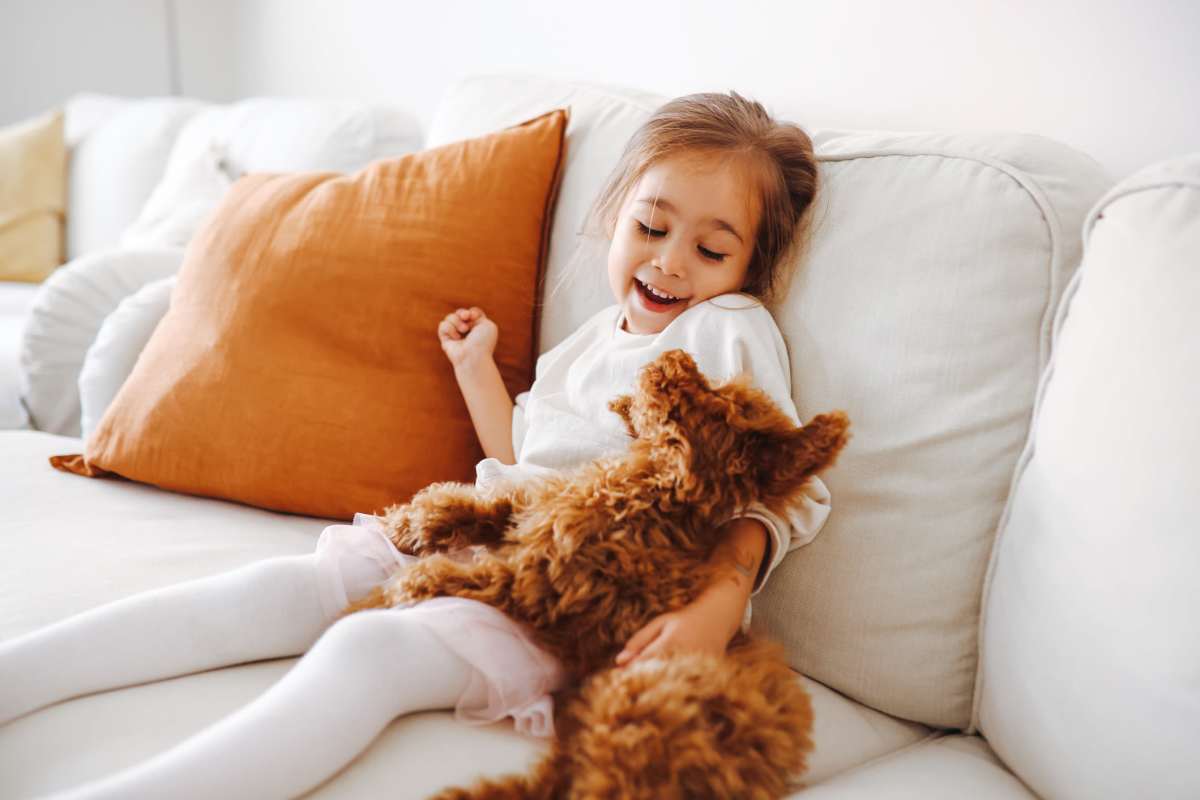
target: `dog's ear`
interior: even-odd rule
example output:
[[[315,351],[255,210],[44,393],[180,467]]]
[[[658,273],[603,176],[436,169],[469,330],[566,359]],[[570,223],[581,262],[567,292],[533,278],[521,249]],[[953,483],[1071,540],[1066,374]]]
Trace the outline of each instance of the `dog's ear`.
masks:
[[[839,454],[850,439],[848,417],[840,410],[816,416],[804,426],[780,433],[757,433],[752,453],[746,453],[754,465],[756,479],[764,501],[783,501],[794,495],[810,477],[834,465]]]
[[[632,417],[632,406],[633,398],[629,395],[620,395],[608,403],[608,408],[619,416],[623,421],[629,433],[632,438],[638,438],[638,433],[634,425]]]
[[[674,349],[663,353],[643,368],[639,382],[639,388],[642,393],[668,399],[677,398],[700,389],[708,389],[708,383],[700,372],[693,358],[682,349]]]

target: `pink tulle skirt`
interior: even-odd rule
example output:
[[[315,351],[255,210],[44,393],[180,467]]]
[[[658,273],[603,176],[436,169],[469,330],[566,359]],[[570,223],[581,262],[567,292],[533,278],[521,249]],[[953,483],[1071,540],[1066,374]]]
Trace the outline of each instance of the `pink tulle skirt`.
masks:
[[[550,693],[563,685],[564,673],[556,658],[537,645],[527,629],[493,607],[477,601],[450,597],[442,597],[394,609],[421,623],[442,642],[474,668],[472,683],[455,709],[457,718],[467,723],[486,724],[511,716],[518,731],[527,735],[543,737],[553,736],[553,703]],[[317,580],[323,608],[331,619],[349,604],[419,559],[398,551],[385,534],[377,517],[357,513],[351,525],[332,525],[324,529],[316,546]],[[486,705],[470,705],[466,699],[486,694]],[[456,552],[453,557],[471,560],[475,549]],[[473,691],[481,682],[487,693]]]

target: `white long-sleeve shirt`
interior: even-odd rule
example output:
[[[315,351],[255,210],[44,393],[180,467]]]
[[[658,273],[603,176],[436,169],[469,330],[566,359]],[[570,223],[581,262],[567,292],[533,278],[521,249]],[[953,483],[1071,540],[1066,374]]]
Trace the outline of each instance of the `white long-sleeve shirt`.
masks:
[[[508,466],[491,457],[477,464],[477,485],[483,488],[580,465],[595,458],[619,454],[627,449],[631,440],[623,421],[606,406],[613,397],[632,392],[640,369],[665,351],[680,348],[692,355],[702,373],[716,384],[745,372],[797,424],[801,424],[791,396],[790,370],[785,345],[774,320],[758,300],[742,294],[724,294],[687,309],[658,334],[633,334],[623,330],[621,308],[616,304],[597,313],[574,333],[538,359],[533,386],[517,398],[513,421],[513,448],[517,464]],[[762,521],[769,534],[769,548],[752,593],[757,593],[787,553],[813,540],[831,511],[830,495],[824,483],[815,476],[808,481],[796,501],[781,516],[758,504],[737,514]],[[744,624],[751,613],[748,604]]]

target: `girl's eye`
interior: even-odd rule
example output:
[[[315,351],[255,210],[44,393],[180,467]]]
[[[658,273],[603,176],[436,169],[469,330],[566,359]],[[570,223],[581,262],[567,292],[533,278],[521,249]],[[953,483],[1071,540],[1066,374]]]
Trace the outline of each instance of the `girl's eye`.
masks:
[[[710,250],[701,245],[698,245],[699,252],[706,258],[710,260],[719,262],[724,260],[727,256],[727,254],[718,253]]]
[[[649,228],[649,227],[637,220],[635,220],[637,226],[642,234],[658,238],[666,235],[666,231]]]

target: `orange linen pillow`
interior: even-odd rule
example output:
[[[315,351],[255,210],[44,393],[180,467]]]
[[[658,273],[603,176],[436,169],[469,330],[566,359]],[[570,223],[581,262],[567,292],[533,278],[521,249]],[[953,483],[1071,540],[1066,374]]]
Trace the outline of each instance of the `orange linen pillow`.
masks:
[[[434,480],[471,480],[480,452],[466,408],[435,334],[438,321],[457,306],[481,305],[502,331],[495,356],[510,394],[529,386],[535,354],[535,307],[556,185],[564,155],[567,112],[558,110],[498,133],[371,164],[354,175],[315,173],[249,175],[236,183],[188,249],[168,311],[85,447],[85,455],[52,457],[58,469],[93,476],[111,473],[168,489],[228,499],[275,510],[341,519],[403,501]]]

